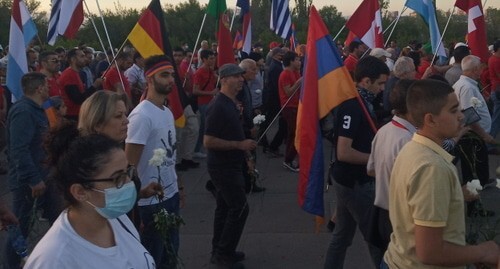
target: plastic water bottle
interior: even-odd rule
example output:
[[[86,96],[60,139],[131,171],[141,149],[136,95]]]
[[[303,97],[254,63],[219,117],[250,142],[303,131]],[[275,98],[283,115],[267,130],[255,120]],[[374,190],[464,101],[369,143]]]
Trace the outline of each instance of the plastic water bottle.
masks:
[[[26,261],[27,261],[29,253],[28,252],[28,247],[27,242],[21,231],[19,226],[17,225],[9,225],[8,228],[9,239],[11,239],[11,244],[17,254],[21,257],[23,265]]]

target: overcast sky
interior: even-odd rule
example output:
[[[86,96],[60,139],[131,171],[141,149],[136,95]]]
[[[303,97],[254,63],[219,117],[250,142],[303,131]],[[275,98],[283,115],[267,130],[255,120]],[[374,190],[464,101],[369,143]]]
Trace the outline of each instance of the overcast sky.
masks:
[[[326,5],[335,5],[344,16],[348,16],[352,14],[362,1],[363,0],[313,0],[313,4],[319,9]],[[102,10],[109,9],[114,9],[114,4],[119,3],[124,7],[140,9],[144,8],[149,4],[149,0],[98,0],[99,4]],[[437,0],[437,8],[440,9],[447,10],[452,8],[456,0]],[[403,7],[405,0],[390,0],[389,11],[401,11]],[[486,7],[500,8],[500,0],[482,0],[483,4],[486,1]],[[98,13],[96,0],[86,0],[89,7],[92,13]],[[43,10],[50,10],[50,4],[51,0],[41,0]],[[175,5],[186,0],[164,0],[160,2],[163,4],[169,3]],[[236,3],[236,0],[229,1],[225,0],[229,8],[234,7]],[[204,4],[208,3],[208,0],[200,0],[200,3]],[[289,0],[292,8],[294,5],[294,0]]]

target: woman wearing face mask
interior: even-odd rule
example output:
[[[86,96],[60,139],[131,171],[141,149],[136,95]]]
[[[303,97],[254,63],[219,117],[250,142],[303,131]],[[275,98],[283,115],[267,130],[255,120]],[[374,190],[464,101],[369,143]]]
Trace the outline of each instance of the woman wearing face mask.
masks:
[[[134,206],[137,193],[133,183],[130,179],[133,168],[128,167],[125,154],[119,143],[109,137],[101,135],[94,135],[81,136],[75,127],[69,125],[53,132],[47,143],[47,150],[49,154],[49,164],[55,166],[54,179],[62,191],[68,205],[32,252],[24,268],[155,268],[153,259],[140,243],[138,232],[125,214]]]

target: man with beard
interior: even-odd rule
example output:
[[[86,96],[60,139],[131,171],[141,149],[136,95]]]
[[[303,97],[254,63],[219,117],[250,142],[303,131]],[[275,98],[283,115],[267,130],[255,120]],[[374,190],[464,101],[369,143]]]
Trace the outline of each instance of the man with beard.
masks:
[[[183,199],[183,187],[180,183],[175,170],[176,158],[176,133],[173,114],[165,104],[166,97],[172,90],[174,79],[174,69],[172,64],[166,56],[156,55],[145,60],[145,75],[148,89],[145,100],[135,107],[129,116],[129,123],[125,149],[129,163],[137,167],[137,171],[143,187],[157,180],[163,188],[163,193],[149,198],[140,199],[138,203],[140,216],[144,226],[142,237],[142,243],[153,257],[158,268],[174,268],[177,260],[172,260],[172,254],[167,257],[166,252],[173,252],[176,256],[179,246],[179,229],[173,229],[170,233],[169,238],[170,242],[166,245],[155,227],[154,215],[163,209],[170,213],[178,215]],[[149,161],[160,148],[164,150],[163,162],[158,166],[149,165]]]
[[[208,151],[207,162],[208,170],[212,181],[215,187],[216,205],[214,223],[214,232],[212,242],[212,252],[211,263],[232,268],[240,268],[244,265],[237,263],[245,258],[245,253],[236,251],[249,211],[245,193],[245,186],[242,168],[242,164],[245,159],[245,155],[256,148],[256,141],[245,138],[244,130],[240,120],[240,111],[236,97],[238,93],[242,88],[244,79],[241,75],[246,72],[235,64],[225,64],[219,70],[221,89],[219,94],[211,101],[207,110],[206,127],[204,138],[204,145]]]
[[[81,104],[102,85],[102,79],[96,79],[90,87],[86,89],[79,75],[80,70],[86,65],[86,58],[84,53],[80,48],[75,48],[68,51],[67,55],[70,66],[65,70],[62,73],[58,81],[61,88],[61,94],[67,108],[67,113],[66,118],[77,121]]]
[[[61,64],[59,59],[57,53],[50,51],[43,51],[39,56],[39,60],[41,68],[40,69],[40,73],[44,74],[47,78],[48,83],[49,87],[49,96],[61,96],[61,89],[57,81],[60,76],[59,70]]]

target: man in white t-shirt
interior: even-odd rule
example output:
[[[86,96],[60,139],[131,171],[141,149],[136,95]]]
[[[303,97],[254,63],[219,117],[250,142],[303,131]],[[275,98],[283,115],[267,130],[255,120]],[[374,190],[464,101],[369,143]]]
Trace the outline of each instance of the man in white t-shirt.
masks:
[[[166,56],[156,55],[145,60],[145,74],[148,90],[146,97],[129,115],[129,123],[125,149],[129,163],[136,166],[143,187],[154,181],[161,183],[164,193],[139,200],[139,212],[144,228],[142,236],[142,243],[155,259],[156,264],[160,267],[171,267],[176,264],[176,260],[168,260],[165,254],[172,251],[167,249],[155,227],[154,214],[165,208],[170,213],[178,214],[183,194],[183,189],[175,172],[176,154],[176,135],[173,115],[164,103],[167,96],[172,90],[172,86],[174,82],[174,70],[172,64]],[[176,228],[170,235],[170,247],[173,246],[175,254],[179,247],[179,234]],[[149,163],[153,156],[159,161]]]

